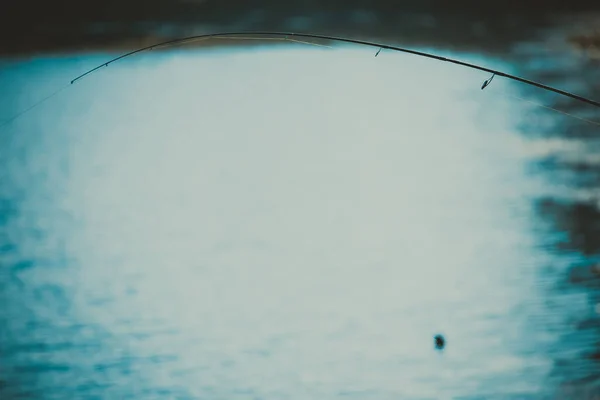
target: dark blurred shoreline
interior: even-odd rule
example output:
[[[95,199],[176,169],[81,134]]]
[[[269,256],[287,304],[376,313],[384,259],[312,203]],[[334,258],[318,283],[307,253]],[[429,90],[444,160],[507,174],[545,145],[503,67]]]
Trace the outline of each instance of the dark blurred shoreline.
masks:
[[[139,0],[91,2],[76,2],[72,0],[60,0],[53,2],[13,2],[3,5],[0,20],[0,57],[20,58],[44,54],[133,49],[140,46],[180,37],[223,31],[250,31],[265,30],[307,32],[373,39],[410,45],[422,45],[469,51],[503,53],[516,43],[533,38],[542,30],[553,25],[560,16],[600,12],[600,3],[588,1],[568,2],[554,0],[542,2],[537,0],[504,2],[500,4],[469,0],[451,2],[433,1],[403,1],[392,4],[386,1],[358,2],[352,1],[264,3],[258,4],[240,1],[216,2],[201,0],[176,1],[156,0],[143,2]]]

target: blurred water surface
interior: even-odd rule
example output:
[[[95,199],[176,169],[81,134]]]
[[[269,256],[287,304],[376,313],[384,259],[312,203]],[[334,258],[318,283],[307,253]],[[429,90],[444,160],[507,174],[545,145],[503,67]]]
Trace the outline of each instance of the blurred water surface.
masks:
[[[556,194],[556,187],[530,169],[532,159],[556,147],[552,139],[525,139],[516,128],[527,107],[499,93],[515,90],[514,84],[497,79],[485,92],[478,89],[487,75],[415,57],[350,47],[333,50],[284,46],[144,54],[113,65],[85,79],[4,128],[0,138],[0,310],[0,395],[37,398],[368,399],[511,399],[566,398],[560,385],[569,374],[598,372],[595,366],[579,356],[596,338],[577,331],[572,319],[594,312],[585,291],[555,288],[575,256],[559,256],[546,244],[565,233],[538,216],[539,196]],[[7,118],[107,57],[73,56],[4,63],[0,70],[0,112]],[[449,343],[443,354],[433,349],[433,334],[444,333]],[[473,61],[510,71],[509,65],[471,57]],[[571,361],[572,369],[557,369],[558,356]]]

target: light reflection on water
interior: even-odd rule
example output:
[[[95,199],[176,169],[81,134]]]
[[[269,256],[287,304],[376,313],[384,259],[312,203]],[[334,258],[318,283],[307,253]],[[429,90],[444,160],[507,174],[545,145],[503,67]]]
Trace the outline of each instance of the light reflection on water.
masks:
[[[544,230],[533,212],[533,200],[543,184],[527,172],[527,163],[540,146],[526,143],[510,129],[520,110],[514,103],[478,88],[485,76],[432,61],[352,49],[332,52],[313,49],[265,48],[246,50],[148,54],[113,66],[87,78],[10,126],[1,136],[0,289],[6,305],[1,311],[0,377],[9,395],[30,391],[36,397],[271,399],[342,398],[534,398],[554,391],[552,350],[567,332],[566,318],[588,308],[584,294],[569,295],[567,312],[548,314],[548,288],[555,284],[542,267],[554,260],[542,249]],[[26,62],[3,68],[2,83],[18,101],[2,100],[1,109],[9,116],[41,93],[98,63],[97,56]],[[449,345],[442,355],[433,351],[433,334],[442,331]]]

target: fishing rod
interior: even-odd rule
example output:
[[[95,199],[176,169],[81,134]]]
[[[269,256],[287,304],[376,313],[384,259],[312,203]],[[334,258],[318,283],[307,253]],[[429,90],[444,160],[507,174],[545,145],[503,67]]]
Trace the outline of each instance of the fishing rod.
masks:
[[[587,104],[600,108],[600,102],[569,92],[524,78],[497,70],[447,57],[401,47],[364,40],[355,39],[318,34],[270,31],[259,31],[255,32],[227,32],[197,35],[182,38],[174,39],[151,45],[134,50],[112,59],[89,70],[78,76],[71,81],[72,84],[92,73],[115,62],[138,53],[157,48],[180,44],[196,40],[204,40],[214,38],[231,38],[242,37],[250,35],[257,39],[266,38],[271,38],[279,36],[281,40],[297,41],[293,38],[308,39],[316,39],[361,45],[378,48],[376,56],[380,53],[382,49],[406,53],[427,58],[450,63],[469,68],[493,74],[491,78],[485,81],[481,89],[483,89],[490,84],[494,76],[500,76],[580,101]],[[310,44],[312,43],[300,42]]]
[[[315,39],[327,41],[361,45],[377,48],[376,58],[383,49],[410,54],[485,72],[492,74],[490,78],[485,81],[481,87],[482,90],[489,86],[495,76],[503,77],[551,92],[600,108],[600,102],[570,92],[497,70],[447,57],[406,48],[365,40],[347,38],[321,34],[269,31],[245,32],[225,32],[197,35],[163,41],[128,52],[103,63],[91,69],[72,79],[69,83],[8,119],[0,123],[0,128],[7,125],[36,107],[52,98],[80,80],[104,67],[123,59],[145,51],[197,41],[212,39],[230,39],[275,40],[292,42],[320,46],[324,46],[313,42],[298,40],[301,39]],[[529,101],[534,104],[599,126],[600,122],[590,120],[567,113],[548,106],[542,105]]]

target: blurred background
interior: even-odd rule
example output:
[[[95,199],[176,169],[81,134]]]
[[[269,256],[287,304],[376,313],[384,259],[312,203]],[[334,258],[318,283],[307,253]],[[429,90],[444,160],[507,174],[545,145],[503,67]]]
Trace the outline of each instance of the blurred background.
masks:
[[[219,31],[282,30],[368,39],[451,57],[511,73],[597,100],[600,96],[600,5],[590,1],[508,1],[500,4],[470,0],[440,1],[214,2],[210,0],[3,2],[0,17],[0,399],[310,399],[600,399],[600,111],[588,105],[497,77],[485,90],[479,90],[489,74],[410,55],[336,43],[295,43],[260,40],[210,40],[155,50],[127,58],[69,85],[73,78],[121,53],[164,40]],[[444,351],[435,351],[433,337],[440,332],[448,340]]]

